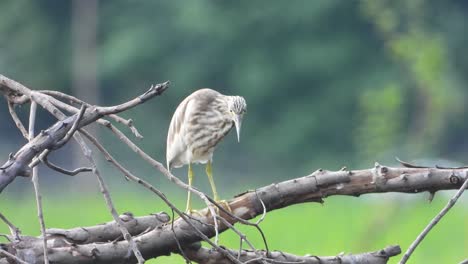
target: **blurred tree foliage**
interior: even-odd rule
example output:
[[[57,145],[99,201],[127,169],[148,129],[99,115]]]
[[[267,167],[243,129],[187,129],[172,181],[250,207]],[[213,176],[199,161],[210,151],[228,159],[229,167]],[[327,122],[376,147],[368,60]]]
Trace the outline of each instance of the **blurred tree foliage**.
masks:
[[[467,23],[468,4],[462,1],[425,1],[385,0],[343,1],[337,0],[301,1],[134,1],[117,0],[99,2],[98,55],[96,59],[102,104],[111,104],[134,96],[156,81],[172,80],[173,86],[164,96],[130,112],[145,138],[140,144],[163,162],[165,155],[165,136],[170,118],[179,101],[196,88],[211,87],[225,93],[244,95],[249,106],[239,145],[232,136],[215,155],[215,169],[239,177],[243,175],[259,175],[258,181],[268,183],[274,178],[287,178],[307,173],[319,167],[336,168],[342,165],[367,166],[377,159],[387,162],[398,156],[406,159],[444,157],[464,162],[468,149],[465,138],[468,127],[463,121],[468,111],[464,105],[466,90],[463,86],[468,68],[465,27]],[[35,1],[0,1],[0,72],[37,89],[57,89],[69,91],[71,79],[71,3],[67,1]],[[18,133],[6,130],[13,125],[1,122],[2,138]],[[0,108],[0,118],[9,118],[5,106]],[[113,149],[125,149],[120,144]],[[104,137],[109,143],[113,137]]]

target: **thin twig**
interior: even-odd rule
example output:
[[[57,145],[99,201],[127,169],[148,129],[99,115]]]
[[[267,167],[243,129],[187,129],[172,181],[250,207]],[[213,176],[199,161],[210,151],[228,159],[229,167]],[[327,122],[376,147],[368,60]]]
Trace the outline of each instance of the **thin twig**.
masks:
[[[20,240],[20,234],[22,232],[1,213],[0,214],[0,218],[9,228],[13,238],[16,240]]]
[[[455,195],[451,198],[447,204],[431,221],[418,236],[415,240],[410,246],[403,256],[403,257],[399,263],[402,264],[406,263],[409,258],[416,248],[422,241],[431,230],[448,212],[452,208],[468,186],[468,174],[465,175],[466,179],[460,188]]]
[[[265,245],[267,252],[269,251],[265,235],[261,228],[259,227],[259,223],[263,220],[266,214],[266,208],[262,200],[259,199],[261,203],[263,208],[263,212],[262,216],[256,223],[252,223],[244,219],[238,217],[227,210],[220,205],[210,197],[201,192],[186,184],[176,177],[169,172],[162,164],[155,160],[145,152],[142,150],[134,143],[124,134],[120,130],[116,129],[113,125],[109,123],[107,127],[123,142],[131,149],[140,156],[151,165],[157,169],[165,175],[169,180],[173,182],[177,185],[196,194],[204,200],[212,216],[215,218],[216,214],[213,208],[214,206],[218,208],[226,214],[231,217],[246,225],[250,225],[255,227],[261,235]],[[213,220],[215,227],[215,244],[218,244],[218,240],[219,236],[218,227],[216,219]]]
[[[264,219],[266,215],[267,212],[266,207],[263,201],[258,195],[257,190],[255,190],[255,193],[257,198],[260,202],[262,206],[263,210],[261,217],[254,223],[239,217],[227,210],[223,207],[214,201],[211,197],[207,197],[210,202],[217,207],[217,208],[230,217],[237,220],[240,223],[245,224],[243,225],[253,226],[257,229],[262,237],[267,253],[269,252],[269,248],[267,242],[266,237],[263,231],[259,225]]]
[[[86,144],[79,133],[75,134],[75,138],[81,147],[85,157],[87,158],[93,168],[93,172],[97,178],[99,183],[100,188],[105,200],[108,207],[115,222],[116,222],[124,237],[128,242],[139,264],[145,263],[145,261],[134,240],[128,231],[125,227],[116,210],[114,206],[107,187],[98,169],[95,161],[92,156],[92,152],[90,148]]]
[[[39,186],[38,175],[38,168],[36,165],[32,170],[32,181],[35,193],[36,203],[38,216],[42,235],[43,239],[44,261],[45,264],[49,263],[48,257],[47,242],[47,238],[45,224],[42,207],[42,200]],[[28,136],[29,134],[29,141],[33,140],[35,133],[34,129],[35,125],[37,106],[36,102],[32,101],[30,106],[29,127]]]
[[[237,229],[223,217],[217,216],[218,219],[229,228],[233,230],[239,237],[241,241],[240,244],[239,250],[242,250],[242,241],[245,241],[251,249],[251,250],[256,251],[256,249],[251,242],[247,239],[246,235],[241,232],[241,231]]]
[[[3,254],[8,257],[14,259],[17,263],[24,264],[28,264],[27,262],[21,259],[5,250],[1,248],[0,249],[0,253]]]
[[[132,150],[136,153],[152,166],[158,170],[167,178],[178,186],[195,194],[201,198],[205,203],[213,218],[213,222],[215,227],[215,244],[217,244],[218,239],[219,235],[218,226],[216,219],[216,213],[215,206],[220,207],[215,201],[202,192],[186,184],[178,178],[176,177],[169,171],[159,162],[151,157],[134,143],[124,134],[120,130],[116,129],[110,122],[108,128],[122,141]]]
[[[114,218],[133,251],[139,263],[143,263],[144,261],[133,239],[126,229],[118,216],[104,182],[91,155],[91,150],[86,145],[79,134],[75,134],[75,139],[79,142],[82,147],[86,157],[88,158],[93,165],[93,170],[98,179],[102,192],[106,200],[108,207],[110,207],[112,215]],[[149,90],[142,95],[132,100],[117,106],[109,107],[97,107],[92,110],[99,113],[102,116],[119,112],[140,104],[151,98],[160,94],[168,87],[168,82],[165,83],[151,86]],[[11,80],[8,80],[15,89],[17,89],[28,92],[31,98],[31,100],[39,104],[53,115],[55,116],[60,120],[64,119],[66,116],[58,109],[47,100],[52,97],[40,93],[29,90],[23,86]],[[1,74],[0,79],[3,77]]]
[[[25,139],[28,140],[29,138],[28,133],[26,129],[21,121],[18,116],[14,108],[14,104],[10,101],[9,101],[7,97],[6,97],[8,105],[9,112],[15,124],[22,134]]]
[[[63,174],[70,176],[74,176],[82,172],[91,172],[92,170],[92,168],[85,167],[81,167],[74,170],[73,171],[62,168],[52,163],[48,160],[48,155],[43,156],[45,157],[39,157],[41,162],[42,162],[48,167],[51,169]]]
[[[62,100],[66,100],[77,105],[81,105],[85,104],[85,105],[89,106],[87,103],[75,97],[58,91],[46,90],[40,90],[39,92],[58,98]],[[135,126],[133,124],[133,120],[131,119],[127,119],[123,118],[118,115],[114,114],[107,116],[117,122],[129,127],[132,132],[135,136],[136,137],[140,139],[144,137],[139,133],[139,132]],[[74,106],[65,107],[65,104],[58,104],[56,100],[51,103],[53,103],[58,107],[70,112],[74,112],[68,107],[72,107]]]
[[[157,195],[188,224],[196,231],[200,238],[210,244],[210,245],[228,258],[235,263],[241,264],[231,254],[211,241],[205,234],[194,225],[190,220],[198,221],[198,220],[187,214],[179,210],[176,206],[171,203],[163,193],[149,183],[138,177],[133,174],[125,168],[118,162],[115,159],[99,142],[96,138],[81,128],[80,133],[81,133],[96,146],[97,149],[103,154],[106,159],[110,162],[129,179],[140,184]],[[171,221],[174,221],[173,217]],[[217,226],[214,227],[216,230]],[[207,224],[200,222],[203,224]]]
[[[129,127],[132,132],[135,136],[136,137],[141,139],[143,137],[134,126],[133,124],[133,120],[131,119],[125,119],[115,114],[109,114],[108,117],[119,123],[123,124]],[[79,109],[71,105],[65,103],[53,97],[50,97],[50,103],[51,103],[58,108],[68,112],[71,113],[76,113],[80,110]],[[96,120],[99,125],[107,126],[109,122],[109,121],[103,118]],[[81,105],[85,105],[89,108],[94,107],[76,98],[74,99],[78,100],[75,102]],[[53,91],[48,91],[51,92]],[[68,96],[70,95],[65,95]]]
[[[182,256],[187,264],[190,264],[191,262],[186,255],[180,243],[176,233],[174,229],[174,209],[171,209],[172,214],[171,223],[171,230],[173,234],[175,240],[179,251],[181,256]]]
[[[62,147],[65,143],[69,141],[70,137],[71,138],[78,128],[78,125],[82,118],[86,110],[86,105],[83,104],[80,109],[76,118],[73,123],[71,128],[70,128],[66,134],[62,139],[58,141],[54,147],[54,148],[58,148]]]

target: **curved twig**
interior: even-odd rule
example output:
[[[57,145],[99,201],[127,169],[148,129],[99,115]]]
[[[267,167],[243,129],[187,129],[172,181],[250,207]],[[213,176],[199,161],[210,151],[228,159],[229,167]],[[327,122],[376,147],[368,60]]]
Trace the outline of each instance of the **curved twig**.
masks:
[[[33,184],[35,193],[36,204],[37,208],[37,212],[40,225],[41,232],[43,239],[44,264],[49,264],[48,254],[47,243],[47,238],[45,230],[45,223],[43,215],[42,204],[42,199],[39,187],[38,174],[38,168],[34,167],[32,170],[32,176],[31,180]],[[37,106],[36,102],[32,101],[30,106],[29,127],[28,133],[29,137],[29,141],[32,141],[34,139],[36,114]]]
[[[114,206],[107,187],[102,177],[92,156],[92,152],[81,137],[79,133],[75,135],[75,138],[81,147],[83,151],[84,155],[88,160],[93,168],[93,172],[98,180],[101,191],[105,199],[107,205],[115,222],[117,223],[119,228],[122,233],[123,237],[128,241],[129,245],[133,252],[139,264],[143,264],[145,261],[134,240],[128,231],[125,227],[116,210]]]
[[[445,207],[437,214],[423,230],[417,237],[410,246],[405,253],[399,263],[402,264],[406,263],[409,258],[414,251],[417,247],[431,230],[448,212],[452,208],[463,193],[468,187],[468,172],[465,176],[465,180],[463,184],[457,192],[449,201]]]
[[[75,97],[58,91],[46,90],[39,90],[39,92],[58,98],[62,100],[66,100],[77,105],[81,105],[85,104],[88,105],[87,103]],[[132,132],[135,136],[135,137],[140,138],[140,139],[144,137],[139,133],[137,129],[133,124],[133,120],[131,119],[127,119],[123,118],[118,115],[114,114],[112,114],[108,116],[115,121],[129,127]],[[64,107],[68,112],[71,108],[65,107],[63,106],[65,105],[55,105],[60,108]]]
[[[183,212],[179,210],[176,206],[171,203],[163,193],[147,182],[140,178],[136,176],[125,168],[118,162],[115,159],[99,142],[96,138],[84,130],[79,131],[92,143],[94,144],[99,151],[103,154],[106,159],[110,162],[121,172],[129,179],[136,182],[140,184],[157,195],[174,211],[188,224],[194,229],[201,238],[222,253],[226,255],[227,258],[231,259],[234,263],[238,263],[233,256],[228,255],[227,251],[220,247],[215,243],[214,243],[198,228],[189,220],[195,220],[200,223],[206,225],[206,223],[202,222]],[[173,227],[174,218],[172,218],[171,225]],[[217,232],[217,224],[213,227]],[[179,243],[178,239],[176,242]]]
[[[29,139],[28,133],[26,129],[21,121],[18,116],[15,110],[14,109],[14,105],[10,100],[9,102],[8,97],[6,97],[8,106],[9,112],[15,124],[20,131],[24,138],[27,140]]]
[[[20,236],[21,232],[19,228],[18,228],[12,223],[1,213],[0,214],[0,219],[9,227],[11,235],[12,235],[13,239],[18,240],[20,240]]]
[[[44,163],[45,165],[51,169],[63,174],[70,176],[74,176],[82,172],[91,172],[92,170],[92,168],[85,167],[81,167],[74,170],[73,171],[62,168],[52,163],[48,160],[48,155],[44,155],[44,157],[39,156],[40,161]]]
[[[80,122],[81,121],[86,110],[86,105],[83,104],[80,109],[75,120],[74,121],[71,127],[63,138],[56,142],[56,144],[52,147],[55,149],[61,148],[65,143],[67,143],[77,130]]]

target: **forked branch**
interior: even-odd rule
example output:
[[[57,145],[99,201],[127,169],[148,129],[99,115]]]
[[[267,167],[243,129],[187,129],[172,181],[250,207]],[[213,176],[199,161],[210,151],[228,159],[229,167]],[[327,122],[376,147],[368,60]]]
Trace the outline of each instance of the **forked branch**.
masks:
[[[30,175],[30,169],[28,165],[36,155],[47,149],[53,149],[57,142],[64,138],[73,125],[74,121],[79,114],[68,117],[62,116],[62,120],[58,121],[55,125],[42,132],[27,144],[17,151],[5,164],[0,167],[0,193],[18,176]],[[144,102],[164,92],[169,87],[169,82],[164,83],[152,86],[149,90],[134,99],[119,105],[108,107],[94,107],[87,109],[77,126],[77,129],[87,125],[107,115],[115,114],[124,111]],[[0,91],[9,101],[13,102],[24,101],[29,98],[33,99],[37,103],[51,112],[58,112],[48,102],[48,96],[32,90],[0,74]]]
[[[335,195],[348,195],[357,196],[369,193],[398,192],[414,193],[426,191],[434,191],[459,189],[465,180],[468,169],[464,168],[456,169],[421,168],[404,168],[388,167],[377,164],[373,168],[362,170],[347,170],[333,171],[319,170],[307,176],[265,186],[239,195],[228,202],[233,214],[244,219],[250,219],[263,213],[262,200],[267,211],[283,208],[294,204],[308,202],[317,202],[322,203],[324,198]],[[99,257],[101,263],[111,263],[119,259],[124,259],[128,251],[128,243],[125,239],[111,242],[98,244],[89,243],[72,246],[66,245],[54,248],[49,257],[59,262],[82,263],[91,263],[94,258],[89,256]],[[178,248],[172,232],[171,225],[167,224],[140,234],[134,238],[144,258],[147,259],[179,252]],[[212,219],[207,208],[199,211],[201,215],[194,220],[190,219],[191,225],[181,218],[175,220],[173,228],[181,245],[186,248],[202,239],[192,225],[209,237],[213,237],[215,233],[213,229]],[[225,218],[231,225],[238,221],[220,211],[220,216]],[[32,247],[20,248],[16,246],[17,251],[26,250],[37,252]],[[219,223],[220,233],[229,227],[221,222]],[[239,251],[235,251],[234,258]],[[260,250],[254,254],[261,254]],[[76,258],[77,254],[83,257]],[[37,257],[41,258],[39,251]],[[11,242],[9,246],[15,246]]]

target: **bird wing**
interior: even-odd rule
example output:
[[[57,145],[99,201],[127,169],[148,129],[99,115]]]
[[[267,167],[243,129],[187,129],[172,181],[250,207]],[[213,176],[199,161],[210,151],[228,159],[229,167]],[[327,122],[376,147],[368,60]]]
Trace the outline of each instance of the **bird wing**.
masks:
[[[168,132],[167,141],[166,157],[167,163],[167,168],[169,169],[175,166],[179,167],[184,164],[180,164],[179,165],[180,161],[176,161],[179,155],[187,150],[187,146],[184,141],[181,132],[183,124],[185,118],[185,114],[188,102],[187,98],[181,102],[174,113],[171,120]]]
[[[166,152],[167,168],[169,169],[173,167],[180,167],[191,162],[188,160],[189,156],[187,142],[185,142],[184,135],[186,131],[186,124],[190,121],[193,114],[196,109],[202,109],[207,107],[215,97],[220,95],[217,91],[205,88],[196,91],[184,99],[179,105],[175,111],[170,124],[167,139],[167,147]]]

